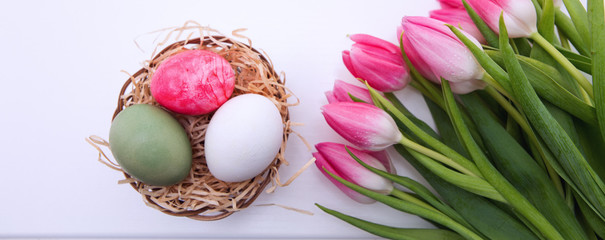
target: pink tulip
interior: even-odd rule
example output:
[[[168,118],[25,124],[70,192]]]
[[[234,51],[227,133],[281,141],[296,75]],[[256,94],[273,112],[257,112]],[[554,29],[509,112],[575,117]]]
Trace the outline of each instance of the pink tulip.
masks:
[[[388,194],[393,190],[393,186],[391,182],[384,178],[379,176],[362,166],[354,160],[346,150],[343,144],[323,142],[316,145],[318,152],[312,153],[316,159],[315,163],[321,172],[349,197],[361,203],[371,203],[375,201],[367,197],[352,190],[331,177],[324,170],[324,168],[334,174],[348,181],[368,189],[384,194]],[[385,171],[387,170],[386,166],[377,159],[366,153],[351,147],[347,147],[351,152],[363,162],[375,168]]]
[[[485,44],[486,41],[481,33],[477,28],[465,9],[463,8],[461,9],[444,9],[434,10],[429,13],[430,18],[436,19],[457,27],[460,28],[471,35],[481,43]]]
[[[442,9],[465,9],[463,5],[462,0],[438,0]]]
[[[375,151],[379,151],[399,142],[403,137],[392,117],[380,108],[370,104],[354,102],[337,102],[322,106],[322,113],[328,124],[334,130],[341,136],[356,146],[365,150]]]
[[[513,38],[524,37],[528,37],[537,31],[537,16],[532,1],[528,0],[466,0],[469,4],[494,32],[499,33],[499,19],[501,14],[503,14],[504,22],[507,28],[509,37]]]
[[[449,81],[453,92],[459,94],[465,94],[483,88],[487,85],[480,79],[483,75],[484,71],[475,59],[473,55],[468,49],[453,33],[442,21],[425,17],[404,17],[402,21],[402,27],[404,32],[403,41],[403,45],[407,56],[416,69],[426,78],[436,83],[441,83],[440,79],[443,78]],[[481,47],[480,43],[473,37],[464,31],[462,31],[476,46]]]
[[[352,46],[350,51],[346,50],[342,52],[343,61],[346,67],[353,76],[367,81],[369,85],[378,90],[384,92],[390,92],[403,89],[408,83],[410,79],[407,67],[403,60],[399,47],[387,41],[365,34],[355,34],[349,37],[355,42]]]
[[[340,80],[335,80],[333,90],[325,93],[329,103],[338,102],[353,102],[353,99],[348,95],[350,94],[355,97],[368,103],[372,103],[372,99],[368,89],[351,84]]]

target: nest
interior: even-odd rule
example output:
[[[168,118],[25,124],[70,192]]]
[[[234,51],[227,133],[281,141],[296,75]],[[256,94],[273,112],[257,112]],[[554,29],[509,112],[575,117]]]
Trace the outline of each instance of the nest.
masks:
[[[281,148],[273,161],[262,173],[247,181],[234,183],[224,182],[211,175],[205,161],[204,152],[204,138],[211,114],[192,116],[179,114],[168,111],[177,119],[187,132],[192,148],[193,158],[191,170],[187,178],[175,185],[162,187],[148,185],[133,178],[124,172],[126,179],[119,182],[130,184],[143,198],[147,205],[169,215],[188,217],[197,220],[218,220],[226,217],[249,206],[263,191],[270,182],[274,186],[279,183],[278,170],[281,164],[288,164],[284,157],[287,139],[291,131],[288,111],[288,107],[296,104],[287,104],[287,98],[291,96],[284,85],[286,78],[277,74],[271,62],[262,53],[251,47],[250,40],[245,44],[220,34],[216,31],[198,26],[201,37],[188,39],[172,43],[159,52],[150,60],[146,62],[144,67],[128,78],[121,89],[114,117],[122,110],[134,104],[150,104],[159,106],[152,96],[150,89],[150,80],[156,68],[166,59],[175,54],[193,49],[202,49],[215,52],[225,58],[235,71],[235,88],[231,97],[248,93],[260,94],[269,98],[278,108],[283,119],[284,133]],[[98,158],[111,167],[123,172],[118,164],[111,161],[101,150]],[[96,144],[108,146],[107,142],[97,137],[91,137],[90,140]]]

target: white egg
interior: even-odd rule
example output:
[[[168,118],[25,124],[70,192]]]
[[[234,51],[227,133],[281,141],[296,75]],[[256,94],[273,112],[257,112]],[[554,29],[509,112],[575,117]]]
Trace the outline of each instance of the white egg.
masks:
[[[283,124],[280,112],[274,104],[266,97],[255,94],[244,94],[233,98],[224,103],[214,114],[207,128],[205,139],[205,156],[209,170],[216,178],[228,182],[237,182],[250,179],[259,174],[274,160],[281,146],[283,137]]]

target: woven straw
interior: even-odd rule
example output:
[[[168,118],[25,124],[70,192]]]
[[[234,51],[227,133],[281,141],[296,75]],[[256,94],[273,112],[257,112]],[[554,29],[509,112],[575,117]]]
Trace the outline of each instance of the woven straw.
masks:
[[[203,49],[215,52],[225,58],[231,65],[235,72],[235,89],[231,97],[247,93],[254,93],[263,95],[271,99],[280,111],[284,125],[284,133],[282,145],[277,155],[271,164],[259,175],[247,181],[235,183],[222,182],[211,175],[207,167],[204,156],[204,135],[212,114],[194,116],[183,115],[170,112],[183,126],[190,138],[193,154],[193,163],[189,176],[181,182],[175,185],[163,187],[148,185],[133,178],[124,172],[126,178],[120,183],[128,183],[140,194],[147,205],[169,215],[182,216],[205,221],[222,219],[249,206],[263,191],[269,183],[279,184],[278,171],[281,164],[288,164],[284,157],[285,148],[288,136],[291,132],[288,110],[288,106],[296,104],[287,104],[287,98],[291,96],[284,86],[285,79],[277,74],[268,58],[250,46],[221,35],[210,35],[200,38],[195,38],[176,42],[166,47],[158,53],[145,66],[130,77],[123,86],[120,92],[117,106],[113,118],[122,110],[134,104],[151,104],[159,106],[154,100],[149,89],[149,82],[156,68],[162,61],[175,54],[192,49]],[[113,162],[100,150],[99,159],[112,168],[122,171],[117,164]],[[107,142],[97,137],[91,137],[89,142],[101,145],[108,146]],[[263,132],[254,133],[261,137]]]

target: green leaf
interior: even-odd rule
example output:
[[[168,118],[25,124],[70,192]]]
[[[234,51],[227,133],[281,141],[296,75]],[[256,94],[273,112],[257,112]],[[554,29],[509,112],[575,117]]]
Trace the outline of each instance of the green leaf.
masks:
[[[506,38],[502,39],[505,32],[501,30],[505,27],[502,21],[500,29],[501,39],[501,47],[510,78],[514,96],[521,106],[522,110],[548,147],[557,158],[558,162],[581,192],[601,215],[605,212],[605,204],[604,185],[584,158],[581,153],[575,146],[573,142],[556,120],[555,120],[542,103],[525,75]]]
[[[595,93],[595,105],[600,129],[602,134],[602,138],[605,139],[605,68],[602,66],[605,66],[605,21],[604,4],[603,0],[588,0],[588,8],[591,26],[592,36],[592,44],[591,48],[592,58],[592,68],[593,86]]]
[[[588,49],[591,45],[590,30],[590,25],[587,16],[586,10],[582,4],[579,0],[563,0],[563,2],[579,35],[580,35],[583,43],[580,48],[574,44],[578,50],[579,49],[583,48]],[[563,12],[559,15],[565,15]],[[567,36],[571,39],[570,35]],[[561,27],[561,25],[558,26]]]
[[[395,148],[410,164],[416,168],[427,181],[444,199],[449,204],[480,232],[492,239],[538,239],[528,228],[508,213],[486,199],[463,190],[443,180],[426,169],[401,146],[395,146]],[[459,142],[454,129],[446,112],[431,102],[426,101],[437,126],[443,142],[454,149],[458,149],[462,148]],[[504,209],[509,210],[508,206],[503,205]],[[424,131],[433,131],[429,128]]]
[[[584,56],[563,48],[561,47],[555,46],[557,50],[563,54],[575,67],[582,71],[586,73],[591,74],[592,70],[592,60],[588,57]]]
[[[529,41],[525,38],[515,38],[513,39],[512,39],[515,44],[516,45],[520,55],[527,56],[529,56],[531,51],[531,45]]]
[[[591,124],[596,125],[597,122],[595,108],[587,104],[570,92],[563,86],[561,84],[569,83],[562,80],[562,76],[554,68],[539,61],[516,55],[517,58],[530,83],[540,97],[559,107],[582,120]],[[503,64],[504,60],[501,52],[497,51],[488,50],[484,51],[496,62]]]
[[[591,99],[594,98],[594,95],[591,83],[587,80],[585,76],[560,52],[546,39],[538,33],[534,33],[529,36],[534,42],[536,44],[543,48],[547,52],[551,55],[553,59],[557,61],[562,67],[564,69],[570,74],[573,79],[577,81],[580,86],[586,91],[588,95]]]
[[[412,164],[437,192],[440,196],[468,221],[472,226],[483,234],[491,239],[538,239],[529,229],[508,213],[484,198],[462,189],[444,180],[426,168],[417,160],[401,145],[394,145],[395,149],[411,164]],[[442,109],[431,101],[426,101],[439,130],[441,137],[429,126],[411,114],[405,114],[413,121],[418,121],[424,124],[415,123],[417,126],[428,135],[439,138],[454,149],[459,149],[450,144],[456,137],[450,123],[449,131],[445,129],[448,124],[440,124],[449,122],[447,115]],[[396,98],[390,98],[388,94],[386,95],[396,107],[400,105],[404,108]],[[418,137],[410,136],[415,141],[421,141]],[[402,132],[408,133],[411,132],[403,127]],[[454,135],[447,135],[448,132]],[[401,111],[405,113],[409,111]]]
[[[545,171],[541,168],[515,139],[507,133],[505,129],[493,118],[488,108],[481,103],[481,100],[475,93],[461,96],[464,102],[476,123],[482,136],[494,163],[500,172],[550,221],[560,232],[565,239],[587,239],[580,225],[576,220],[573,214],[567,206],[565,201],[552,183]]]
[[[385,204],[386,205],[398,210],[416,215],[447,227],[468,239],[472,239],[481,240],[481,237],[472,231],[443,214],[443,213],[434,211],[393,197],[384,195],[364,188],[345,180],[338,176],[324,169],[331,177],[344,185],[361,194]]]
[[[581,54],[585,56],[589,56],[588,45],[585,44],[582,38],[576,29],[571,19],[565,13],[560,10],[555,10],[555,23],[559,31],[564,34],[578,51]]]
[[[583,200],[576,196],[577,201],[581,212],[586,221],[590,227],[594,230],[597,235],[603,239],[604,237],[605,239],[605,222],[602,221],[595,213]]]
[[[470,135],[460,117],[460,111],[455,101],[448,82],[442,79],[442,87],[448,112],[458,136],[462,141],[463,146],[465,146],[471,157],[487,181],[505,198],[507,203],[511,206],[522,216],[526,219],[542,234],[548,238],[555,239],[563,239],[558,232],[531,203],[516,190],[509,181],[500,174],[490,162],[482,151],[478,147]],[[504,45],[510,47],[507,40],[505,44],[502,41],[502,26],[501,24],[500,47]]]
[[[542,13],[539,19],[537,28],[539,33],[546,39],[550,42],[554,42],[555,38],[554,29],[555,16],[555,12],[552,0],[547,0],[549,1],[544,1],[544,4],[542,4]]]
[[[323,211],[344,221],[363,230],[378,236],[391,239],[410,240],[462,240],[466,239],[454,232],[448,230],[438,229],[423,229],[401,228],[397,228],[374,223],[350,216],[328,208],[318,204],[314,204]]]
[[[584,123],[584,122],[575,120],[575,126],[578,134],[579,140],[579,144],[582,148],[585,157],[589,163],[601,179],[605,181],[605,161],[603,161],[603,156],[605,156],[605,143],[601,136],[601,132],[597,130],[595,126]]]

